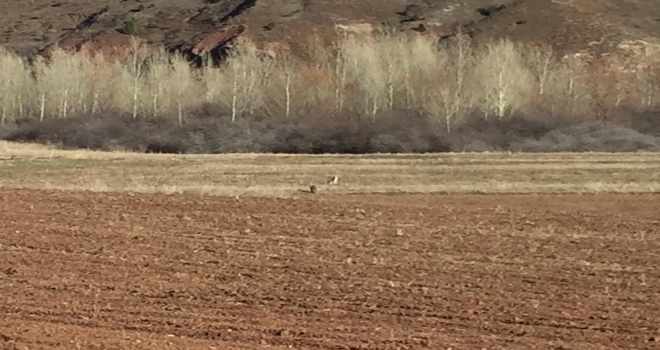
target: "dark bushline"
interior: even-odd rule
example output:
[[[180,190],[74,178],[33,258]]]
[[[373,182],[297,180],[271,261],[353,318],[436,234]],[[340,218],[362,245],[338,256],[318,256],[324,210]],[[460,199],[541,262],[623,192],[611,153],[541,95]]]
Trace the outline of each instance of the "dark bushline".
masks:
[[[252,152],[273,153],[347,153],[352,154],[375,153],[417,153],[461,151],[582,152],[591,151],[624,152],[660,150],[660,113],[645,113],[627,118],[628,122],[615,124],[574,122],[556,117],[543,119],[517,116],[501,120],[495,119],[485,120],[479,116],[468,117],[449,134],[445,125],[418,114],[401,111],[381,116],[374,121],[354,121],[350,117],[316,118],[277,118],[243,117],[232,123],[228,117],[206,111],[191,117],[181,127],[175,120],[163,119],[151,120],[142,118],[118,117],[114,114],[87,115],[62,119],[54,118],[39,122],[36,118],[20,120],[0,128],[0,138],[11,141],[49,143],[68,149],[125,150],[155,153],[234,153]]]

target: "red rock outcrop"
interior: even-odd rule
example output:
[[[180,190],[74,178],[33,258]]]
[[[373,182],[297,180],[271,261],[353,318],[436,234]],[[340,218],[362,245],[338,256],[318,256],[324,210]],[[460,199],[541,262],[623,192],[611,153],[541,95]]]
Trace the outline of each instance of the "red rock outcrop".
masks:
[[[128,56],[133,45],[131,41],[132,39],[137,41],[138,45],[147,45],[147,41],[139,37],[126,35],[111,31],[105,31],[89,39],[79,38],[68,38],[58,43],[54,43],[43,50],[38,54],[49,60],[54,49],[59,48],[69,53],[78,53],[93,58],[103,57],[106,60],[112,62],[123,59]]]
[[[204,36],[192,39],[195,42],[190,49],[191,53],[198,56],[202,56],[207,53],[219,47],[223,46],[246,30],[244,25],[233,25],[218,30]]]

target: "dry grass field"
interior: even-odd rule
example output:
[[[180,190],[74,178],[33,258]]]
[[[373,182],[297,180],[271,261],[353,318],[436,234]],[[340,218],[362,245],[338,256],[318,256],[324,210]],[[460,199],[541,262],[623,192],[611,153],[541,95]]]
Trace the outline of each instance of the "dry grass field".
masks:
[[[0,143],[0,186],[51,189],[80,189],[96,191],[119,191],[210,194],[217,195],[262,195],[286,197],[301,195],[313,184],[319,188],[318,194],[368,193],[550,193],[657,192],[660,188],[660,156],[656,153],[623,153],[617,154],[595,153],[520,154],[512,153],[457,153],[418,155],[264,155],[258,154],[232,155],[165,155],[56,150],[40,146],[9,143]],[[336,186],[325,186],[328,176],[338,175],[341,182]]]
[[[657,215],[657,194],[585,192],[657,192],[660,166],[657,154],[479,154],[324,156],[249,155],[178,156],[55,150],[42,147],[1,143],[0,154],[0,349],[521,349],[657,349],[660,338],[660,254],[660,222]],[[341,176],[338,186],[322,185],[332,173]],[[312,182],[320,185],[317,195],[302,192]],[[208,194],[237,194],[246,196],[213,196]]]

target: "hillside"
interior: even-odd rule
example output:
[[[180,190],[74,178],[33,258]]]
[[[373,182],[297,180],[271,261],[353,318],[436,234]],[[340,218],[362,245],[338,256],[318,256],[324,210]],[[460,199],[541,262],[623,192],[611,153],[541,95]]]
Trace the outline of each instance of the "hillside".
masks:
[[[388,24],[404,31],[431,32],[448,35],[461,25],[476,38],[485,38],[509,36],[517,40],[551,43],[557,50],[601,52],[610,52],[622,43],[641,40],[645,43],[657,42],[660,35],[660,8],[649,1],[637,0],[468,0],[461,1],[437,0],[62,0],[58,1],[36,0],[28,2],[23,0],[5,0],[0,19],[0,26],[5,29],[0,35],[0,44],[24,55],[32,55],[52,45],[97,50],[104,47],[105,53],[117,53],[128,43],[128,36],[121,33],[127,20],[135,22],[135,34],[153,44],[174,48],[190,48],[201,40],[207,47],[196,50],[204,52],[223,43],[240,33],[263,44],[283,44],[298,45],[306,43],[306,36],[314,33],[331,40],[335,36],[336,24]]]

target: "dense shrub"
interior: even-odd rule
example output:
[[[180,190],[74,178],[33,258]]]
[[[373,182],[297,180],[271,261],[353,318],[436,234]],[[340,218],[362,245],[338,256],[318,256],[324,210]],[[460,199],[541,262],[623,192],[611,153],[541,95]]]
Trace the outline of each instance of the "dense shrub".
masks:
[[[160,153],[213,153],[242,152],[303,153],[414,153],[460,151],[505,151],[544,152],[587,151],[624,152],[643,150],[660,151],[660,138],[623,127],[598,123],[560,124],[543,122],[519,116],[504,120],[485,120],[475,117],[451,134],[447,133],[442,126],[421,116],[407,119],[395,116],[385,117],[373,123],[326,119],[304,119],[256,118],[248,117],[232,123],[229,116],[200,116],[191,118],[184,126],[168,119],[135,120],[130,117],[105,115],[70,117],[66,119],[57,119],[24,121],[0,135],[4,140],[50,143],[66,148],[87,148],[103,150],[123,150]]]

